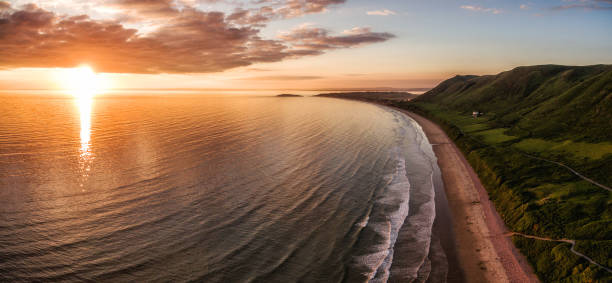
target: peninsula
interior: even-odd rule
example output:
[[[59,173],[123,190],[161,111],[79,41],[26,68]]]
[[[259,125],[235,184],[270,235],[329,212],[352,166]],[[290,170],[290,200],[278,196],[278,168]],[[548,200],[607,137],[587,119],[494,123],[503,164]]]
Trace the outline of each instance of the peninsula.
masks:
[[[303,97],[302,95],[292,94],[278,94],[280,95],[276,95],[276,97]]]

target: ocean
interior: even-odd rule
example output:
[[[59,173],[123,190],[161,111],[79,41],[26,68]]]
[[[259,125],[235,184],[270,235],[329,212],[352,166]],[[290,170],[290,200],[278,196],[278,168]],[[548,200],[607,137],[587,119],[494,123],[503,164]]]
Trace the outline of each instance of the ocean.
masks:
[[[435,187],[439,172],[432,148],[418,124],[398,111],[367,103],[316,97],[284,98],[262,95],[222,95],[159,91],[154,93],[124,93],[77,99],[70,96],[32,93],[0,93],[0,282],[26,281],[187,282],[376,282],[397,281],[444,282],[448,266],[439,238],[432,227],[436,216]]]

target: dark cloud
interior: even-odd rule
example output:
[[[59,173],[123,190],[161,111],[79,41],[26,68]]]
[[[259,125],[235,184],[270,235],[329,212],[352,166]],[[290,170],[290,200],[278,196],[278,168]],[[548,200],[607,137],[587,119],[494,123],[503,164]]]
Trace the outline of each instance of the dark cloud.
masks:
[[[372,32],[369,28],[355,28],[345,32],[341,35],[334,36],[329,34],[329,31],[325,29],[309,26],[302,26],[280,36],[282,40],[291,44],[294,48],[294,52],[300,51],[312,51],[316,53],[321,53],[326,50],[345,48],[356,46],[369,43],[383,42],[395,37],[393,34],[387,33]]]
[[[7,8],[5,13],[0,13],[0,68],[37,67],[73,67],[83,63],[91,64],[97,71],[123,73],[194,73],[217,72],[261,62],[276,62],[289,58],[321,54],[328,50],[351,47],[367,43],[381,42],[393,38],[392,34],[372,32],[368,29],[357,29],[338,36],[331,36],[326,29],[302,27],[273,40],[260,38],[257,24],[234,24],[235,19],[220,12],[204,12],[185,5],[180,10],[173,6],[176,1],[170,0],[113,0],[112,6],[129,10],[133,17],[161,17],[154,29],[144,34],[115,20],[95,20],[86,15],[74,16],[62,16],[30,4],[18,10]],[[290,1],[284,4],[299,3],[294,7],[307,11],[316,10],[327,5],[344,1]],[[0,7],[7,6],[0,2]]]

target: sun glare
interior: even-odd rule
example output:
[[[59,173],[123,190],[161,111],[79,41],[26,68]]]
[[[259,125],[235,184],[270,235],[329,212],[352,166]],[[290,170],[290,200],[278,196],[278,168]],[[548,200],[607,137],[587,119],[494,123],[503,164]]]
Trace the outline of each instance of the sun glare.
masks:
[[[97,74],[96,74],[92,68],[86,65],[83,65],[78,67],[65,70],[61,75],[62,84],[64,89],[77,98],[90,98],[99,93],[103,90],[103,85],[101,77]]]

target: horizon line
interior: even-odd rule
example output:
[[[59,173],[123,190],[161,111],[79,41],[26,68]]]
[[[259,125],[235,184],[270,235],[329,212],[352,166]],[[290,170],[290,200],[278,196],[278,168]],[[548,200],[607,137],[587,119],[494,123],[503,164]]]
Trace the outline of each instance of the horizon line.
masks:
[[[167,90],[190,91],[373,91],[377,92],[388,91],[399,91],[403,92],[414,91],[427,91],[432,89],[433,87],[398,88],[394,87],[373,87],[371,88],[311,88],[305,89],[293,88],[110,88],[105,90],[108,91],[137,90]],[[43,90],[50,91],[65,91],[65,89],[57,88],[0,88],[0,91],[39,91]]]

